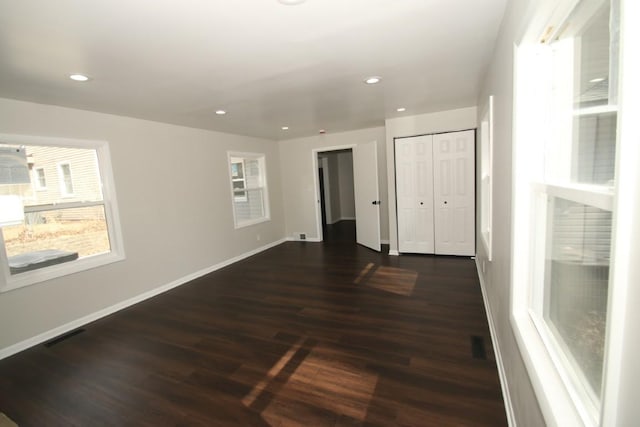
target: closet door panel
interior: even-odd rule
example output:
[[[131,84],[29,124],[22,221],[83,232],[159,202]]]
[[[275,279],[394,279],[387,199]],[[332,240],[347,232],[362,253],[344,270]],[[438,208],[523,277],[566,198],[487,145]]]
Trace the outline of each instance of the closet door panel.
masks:
[[[435,212],[434,216],[435,254],[460,255],[475,255],[475,192],[474,188],[475,176],[475,131],[465,131],[445,134],[434,135],[433,149],[434,165],[434,196]]]
[[[417,137],[397,139],[395,143],[396,167],[396,185],[398,221],[398,243],[400,252],[423,253],[434,253],[433,207],[432,142],[432,136]]]

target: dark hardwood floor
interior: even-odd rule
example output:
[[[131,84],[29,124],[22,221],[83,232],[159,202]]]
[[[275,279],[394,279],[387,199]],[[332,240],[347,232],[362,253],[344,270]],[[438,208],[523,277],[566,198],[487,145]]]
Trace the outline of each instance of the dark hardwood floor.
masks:
[[[349,222],[324,243],[289,242],[88,325],[83,332],[48,346],[42,344],[0,362],[0,409],[21,426],[153,426],[176,425],[235,426],[503,426],[507,424],[495,362],[474,262],[467,258],[420,256],[389,257],[358,246],[345,233],[354,233]]]

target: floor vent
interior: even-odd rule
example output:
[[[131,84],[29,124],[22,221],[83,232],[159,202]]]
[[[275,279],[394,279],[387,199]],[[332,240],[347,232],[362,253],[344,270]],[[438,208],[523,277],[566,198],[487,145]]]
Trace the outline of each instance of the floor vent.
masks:
[[[301,241],[302,240],[306,240],[306,233],[300,233],[299,237]]]
[[[487,359],[485,347],[484,338],[480,336],[472,335],[471,338],[471,351],[473,359],[478,359],[485,360]]]
[[[79,334],[86,331],[85,330],[85,329],[80,328],[59,336],[51,340],[44,343],[44,346],[48,348]]]

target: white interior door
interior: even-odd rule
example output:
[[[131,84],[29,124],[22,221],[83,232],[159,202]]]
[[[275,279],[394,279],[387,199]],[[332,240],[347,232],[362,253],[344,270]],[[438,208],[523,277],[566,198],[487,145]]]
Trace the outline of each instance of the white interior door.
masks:
[[[450,255],[475,255],[475,136],[474,131],[464,131],[437,135],[433,136],[434,197],[435,239],[435,253]]]
[[[395,143],[398,232],[398,247],[400,252],[421,253],[434,253],[433,179],[432,166],[432,135],[396,139]]]
[[[353,150],[355,206],[356,216],[356,239],[357,243],[380,252],[380,204],[378,182],[378,172],[377,151],[376,142],[374,141],[369,143],[356,145]]]

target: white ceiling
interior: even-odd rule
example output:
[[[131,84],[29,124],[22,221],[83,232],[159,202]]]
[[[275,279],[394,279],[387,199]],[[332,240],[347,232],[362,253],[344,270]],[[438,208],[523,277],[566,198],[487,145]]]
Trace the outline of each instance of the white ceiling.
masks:
[[[383,119],[475,105],[480,82],[486,70],[507,0],[309,0],[298,6],[286,6],[271,0],[0,0],[0,97],[78,108],[277,140],[314,134],[325,128],[328,133],[384,125]],[[77,83],[67,79],[70,73],[83,73],[93,77],[89,83]],[[365,85],[362,80],[371,75],[383,76],[378,85]],[[214,114],[218,108],[229,111],[224,117]],[[407,107],[406,113],[397,113],[397,107]]]

